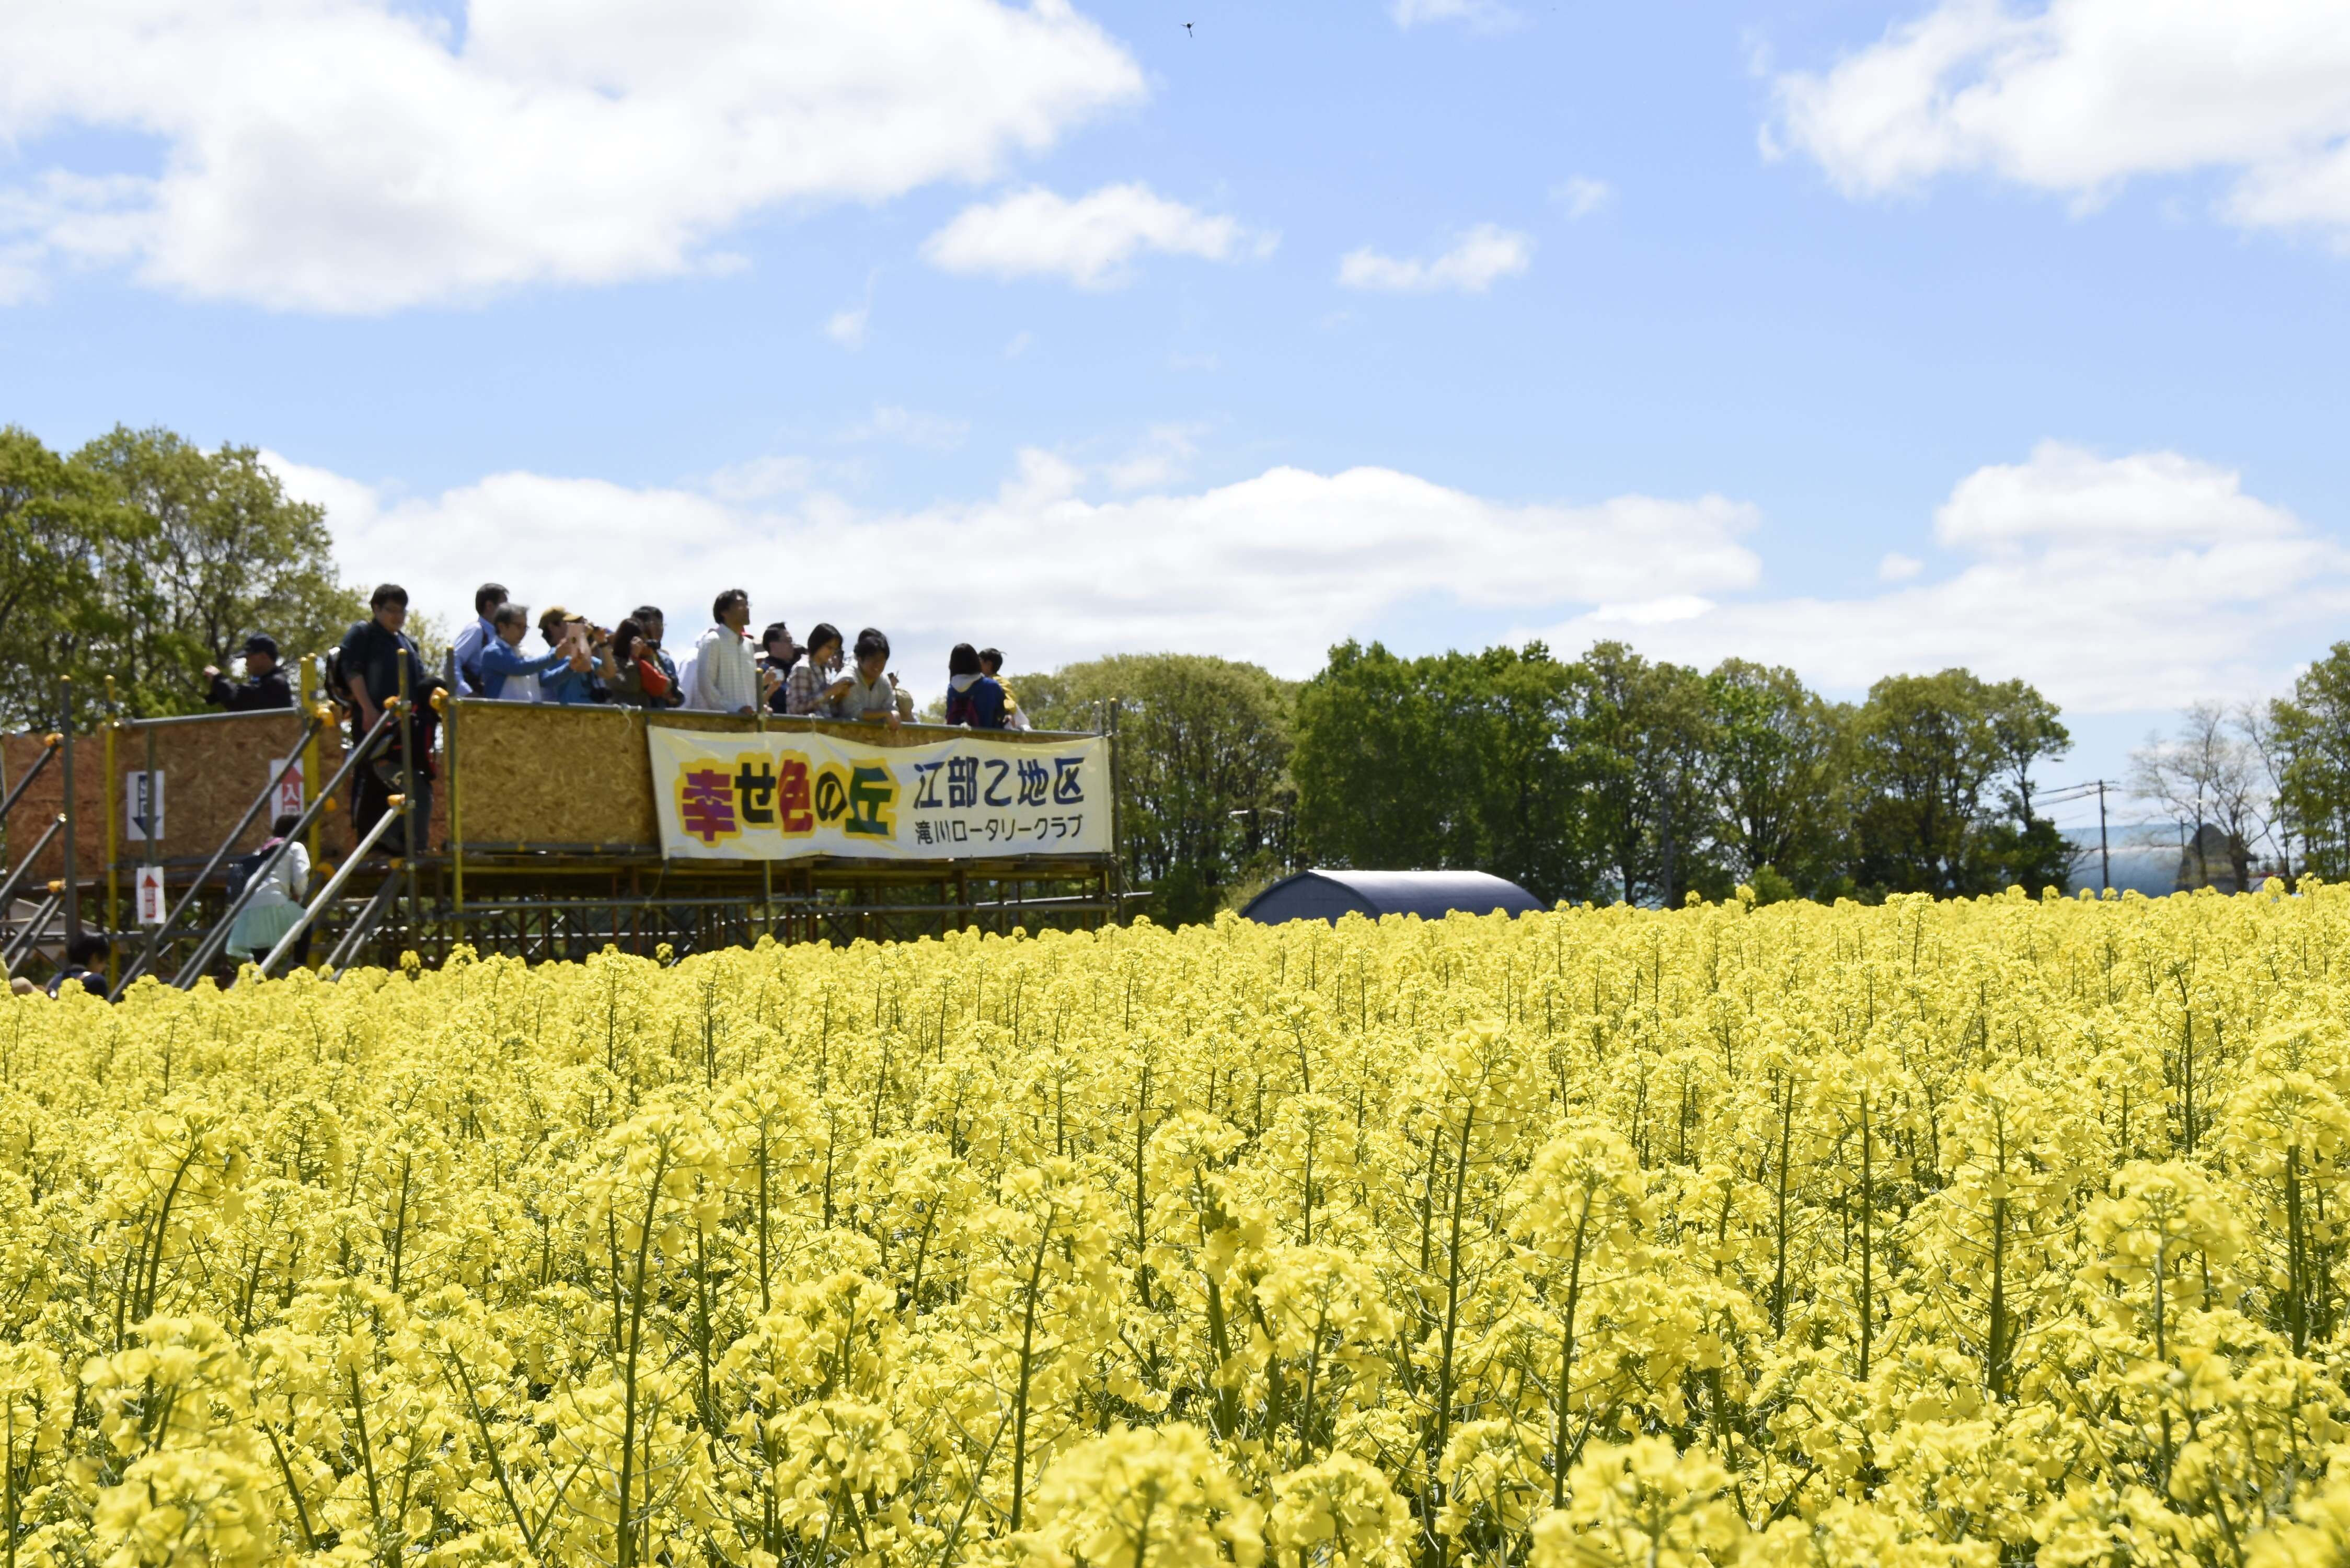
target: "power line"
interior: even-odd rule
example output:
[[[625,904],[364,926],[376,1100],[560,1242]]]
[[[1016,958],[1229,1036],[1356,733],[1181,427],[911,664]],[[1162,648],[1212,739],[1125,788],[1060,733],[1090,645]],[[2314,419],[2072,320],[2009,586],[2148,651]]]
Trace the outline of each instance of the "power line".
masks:
[[[2043,793],[2039,797],[2042,804],[2060,804],[2085,801],[2093,793],[2097,800],[2101,870],[2101,890],[2109,892],[2111,888],[2111,862],[2106,796],[2109,788],[2119,788],[2111,782],[2100,778],[2058,787]]]

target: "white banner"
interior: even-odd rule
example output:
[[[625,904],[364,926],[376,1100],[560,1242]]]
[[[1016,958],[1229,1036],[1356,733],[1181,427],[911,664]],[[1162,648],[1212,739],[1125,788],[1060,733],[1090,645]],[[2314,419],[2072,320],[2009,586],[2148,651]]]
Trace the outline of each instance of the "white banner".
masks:
[[[723,733],[649,726],[647,733],[663,854],[672,857],[739,860],[838,857],[905,860],[1107,854],[1111,849],[1109,764],[1107,742],[1094,736],[1057,742],[1019,743],[972,736],[908,747],[865,746],[815,732]]]

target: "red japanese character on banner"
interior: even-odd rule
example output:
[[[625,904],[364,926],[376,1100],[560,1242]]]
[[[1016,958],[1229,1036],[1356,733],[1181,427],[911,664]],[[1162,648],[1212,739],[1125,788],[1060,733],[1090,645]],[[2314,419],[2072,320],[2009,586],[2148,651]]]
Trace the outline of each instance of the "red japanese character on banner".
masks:
[[[791,836],[806,835],[813,831],[815,821],[812,806],[810,768],[806,756],[787,752],[779,757],[775,805],[777,823],[782,833]]]
[[[679,815],[684,833],[700,838],[707,847],[721,839],[735,836],[739,832],[732,776],[722,768],[712,766],[682,771],[679,782]]]

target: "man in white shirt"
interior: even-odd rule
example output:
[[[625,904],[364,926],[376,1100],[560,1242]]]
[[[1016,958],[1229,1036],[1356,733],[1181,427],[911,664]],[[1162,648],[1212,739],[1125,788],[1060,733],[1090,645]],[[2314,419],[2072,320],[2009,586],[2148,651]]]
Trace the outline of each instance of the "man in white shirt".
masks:
[[[690,706],[702,711],[752,715],[762,700],[762,678],[747,632],[750,612],[747,590],[730,587],[713,602],[713,625],[697,643],[693,671],[693,696]]]

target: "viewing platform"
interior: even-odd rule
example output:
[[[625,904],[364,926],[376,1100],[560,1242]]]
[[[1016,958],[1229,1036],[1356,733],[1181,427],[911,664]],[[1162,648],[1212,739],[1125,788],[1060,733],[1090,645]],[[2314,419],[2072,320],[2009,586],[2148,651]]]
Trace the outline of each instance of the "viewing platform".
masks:
[[[265,844],[273,819],[297,814],[311,867],[305,897],[316,902],[309,962],[328,970],[398,962],[404,952],[438,964],[459,946],[536,960],[581,958],[608,945],[649,957],[753,943],[901,940],[960,929],[1006,931],[1091,927],[1116,919],[1120,906],[1113,737],[1100,732],[1003,731],[443,699],[427,779],[391,761],[350,763],[348,730],[329,714],[300,710],[99,722],[67,742],[62,732],[0,736],[0,799],[9,799],[0,906],[10,971],[47,983],[69,926],[111,933],[117,967],[192,985],[200,974],[234,975],[225,941],[231,867]],[[350,822],[356,773],[380,765],[389,793],[429,799],[421,854],[401,857],[397,822],[324,898],[361,837]]]

